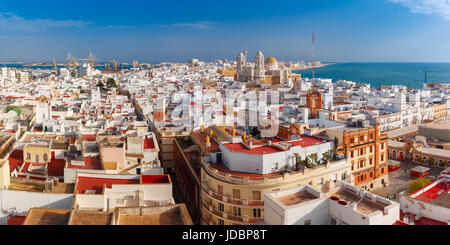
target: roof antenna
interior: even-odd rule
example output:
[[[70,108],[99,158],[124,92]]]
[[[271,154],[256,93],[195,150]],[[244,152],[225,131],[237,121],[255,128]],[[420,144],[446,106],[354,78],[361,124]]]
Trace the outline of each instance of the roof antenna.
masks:
[[[315,32],[313,32],[312,37],[312,77],[314,83],[315,77]]]

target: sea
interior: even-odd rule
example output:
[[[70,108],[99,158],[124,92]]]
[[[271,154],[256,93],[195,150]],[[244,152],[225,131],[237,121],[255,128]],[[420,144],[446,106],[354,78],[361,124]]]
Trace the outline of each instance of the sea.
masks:
[[[425,79],[425,71],[428,71],[426,81],[429,82],[450,83],[450,63],[379,63],[335,63],[327,64],[326,66],[315,69],[315,78],[326,78],[331,79],[335,82],[341,80],[353,81],[353,82],[370,84],[372,88],[377,88],[383,85],[404,85],[410,88],[422,89]],[[306,69],[304,70],[296,70],[292,73],[300,74],[306,78],[312,78],[312,69]]]

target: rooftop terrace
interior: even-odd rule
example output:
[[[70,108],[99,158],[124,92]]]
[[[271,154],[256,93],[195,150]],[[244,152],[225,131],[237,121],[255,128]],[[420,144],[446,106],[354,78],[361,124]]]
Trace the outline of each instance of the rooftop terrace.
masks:
[[[123,208],[117,208],[116,210],[117,224],[120,225],[193,225],[192,221],[184,204],[177,204],[173,205],[156,207]]]
[[[287,206],[295,205],[298,204],[306,202],[312,200],[319,198],[306,190],[304,190],[299,192],[293,193],[278,197],[277,200],[279,201],[283,204]]]
[[[51,209],[35,208],[31,208],[24,222],[24,225],[66,225],[69,219],[70,214],[71,210],[69,209]]]
[[[357,211],[363,214],[367,215],[377,211],[379,211],[383,212],[385,207],[389,206],[388,205],[377,201],[374,201],[366,197],[361,198],[360,196],[351,190],[347,189],[340,189],[340,190],[336,192],[331,195],[332,196],[338,197],[339,199],[344,201],[350,204],[351,203],[356,203],[356,207]]]

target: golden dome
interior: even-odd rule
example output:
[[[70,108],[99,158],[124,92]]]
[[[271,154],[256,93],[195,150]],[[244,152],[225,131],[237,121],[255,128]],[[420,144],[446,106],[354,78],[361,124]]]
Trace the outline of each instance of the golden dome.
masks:
[[[268,57],[265,61],[265,63],[278,63],[278,61],[273,57]]]

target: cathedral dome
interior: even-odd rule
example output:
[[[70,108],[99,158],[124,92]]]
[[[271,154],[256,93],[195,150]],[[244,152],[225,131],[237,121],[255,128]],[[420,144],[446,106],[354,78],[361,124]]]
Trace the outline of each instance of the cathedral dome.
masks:
[[[273,57],[268,57],[265,61],[265,63],[278,63],[278,61]]]

